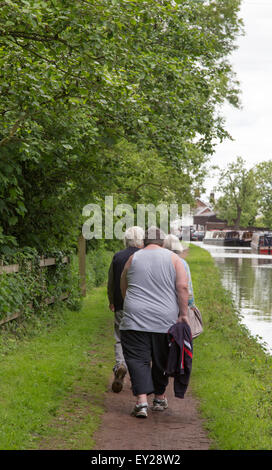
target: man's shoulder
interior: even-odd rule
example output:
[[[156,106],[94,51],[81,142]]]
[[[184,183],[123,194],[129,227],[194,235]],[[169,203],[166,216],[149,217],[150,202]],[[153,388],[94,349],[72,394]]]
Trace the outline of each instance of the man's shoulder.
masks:
[[[114,254],[113,259],[114,260],[122,259],[127,256],[128,257],[129,257],[137,251],[140,249],[137,247],[127,247],[127,248],[120,250]]]

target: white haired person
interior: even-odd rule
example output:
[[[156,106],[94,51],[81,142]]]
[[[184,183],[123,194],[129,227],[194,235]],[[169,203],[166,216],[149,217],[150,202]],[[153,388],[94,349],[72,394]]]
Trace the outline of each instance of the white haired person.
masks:
[[[109,269],[107,290],[110,310],[115,312],[114,329],[115,341],[115,365],[113,369],[114,375],[114,379],[112,385],[112,389],[115,393],[119,393],[123,387],[123,381],[127,372],[127,368],[123,354],[120,336],[119,326],[123,316],[123,299],[120,288],[120,280],[123,269],[130,256],[143,247],[144,231],[141,227],[134,226],[127,229],[124,236],[125,249],[119,251],[114,255]]]
[[[193,289],[190,270],[188,263],[185,261],[184,256],[187,255],[188,249],[188,247],[184,248],[178,237],[172,234],[170,234],[165,237],[163,247],[175,253],[181,258],[182,262],[184,265],[188,278],[188,282],[189,298],[188,305],[191,307],[195,306],[194,305],[194,298]]]

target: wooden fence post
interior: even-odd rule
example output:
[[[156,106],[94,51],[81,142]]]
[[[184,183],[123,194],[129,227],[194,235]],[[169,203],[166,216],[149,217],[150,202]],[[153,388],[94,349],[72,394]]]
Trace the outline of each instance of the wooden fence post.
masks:
[[[79,236],[78,243],[78,247],[79,265],[80,285],[81,292],[83,297],[87,296],[86,295],[86,241],[82,234]]]

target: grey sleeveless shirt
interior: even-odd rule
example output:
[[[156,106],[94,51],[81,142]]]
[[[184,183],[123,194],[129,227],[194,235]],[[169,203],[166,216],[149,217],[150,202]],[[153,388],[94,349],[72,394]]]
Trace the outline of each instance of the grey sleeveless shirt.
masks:
[[[175,284],[176,284],[176,272],[172,262],[172,257],[173,253],[170,250],[162,248],[155,248],[153,249],[144,249],[140,250],[133,255],[132,263],[127,273],[128,288],[127,289],[123,307],[124,315],[120,325],[120,330],[132,330],[163,333],[166,333],[171,326],[176,323],[179,312],[178,302]]]

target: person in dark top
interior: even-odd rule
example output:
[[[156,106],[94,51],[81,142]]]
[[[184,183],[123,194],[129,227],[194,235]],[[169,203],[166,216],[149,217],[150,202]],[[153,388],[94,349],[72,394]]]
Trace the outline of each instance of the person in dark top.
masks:
[[[112,389],[115,393],[119,393],[123,387],[123,381],[127,372],[127,368],[123,354],[120,336],[119,326],[123,316],[123,299],[120,288],[120,281],[122,272],[125,265],[130,256],[143,247],[144,231],[141,227],[133,226],[126,230],[124,238],[124,241],[126,248],[118,252],[114,255],[109,269],[107,290],[110,310],[115,312],[114,329],[115,341],[115,366],[113,367],[114,377],[112,385]]]

